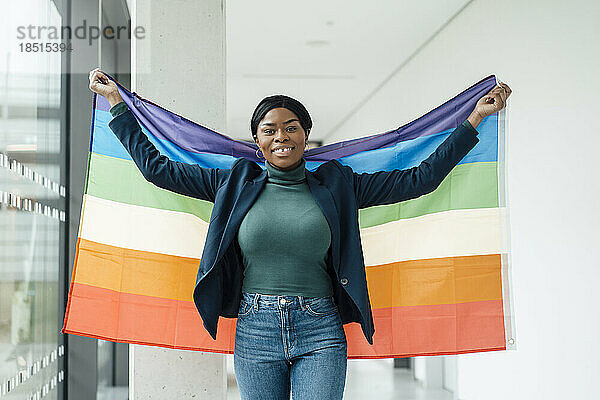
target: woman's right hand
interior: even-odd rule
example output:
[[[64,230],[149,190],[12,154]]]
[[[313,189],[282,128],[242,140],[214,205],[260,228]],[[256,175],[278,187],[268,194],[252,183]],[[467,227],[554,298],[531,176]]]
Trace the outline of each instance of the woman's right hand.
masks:
[[[119,93],[116,83],[108,78],[108,77],[98,70],[100,68],[96,68],[89,72],[89,86],[90,90],[106,98],[109,102],[111,107],[123,100]]]

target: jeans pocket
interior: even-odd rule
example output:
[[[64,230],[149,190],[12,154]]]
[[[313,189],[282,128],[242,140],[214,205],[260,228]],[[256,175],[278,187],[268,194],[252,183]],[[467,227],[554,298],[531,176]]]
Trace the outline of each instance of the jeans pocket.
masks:
[[[305,304],[306,312],[311,315],[318,317],[323,317],[332,315],[338,312],[337,306],[333,300],[329,296],[324,298],[319,298],[312,300],[307,301]]]
[[[243,317],[248,315],[252,312],[253,308],[252,304],[251,304],[246,301],[242,299],[238,310],[238,318]]]

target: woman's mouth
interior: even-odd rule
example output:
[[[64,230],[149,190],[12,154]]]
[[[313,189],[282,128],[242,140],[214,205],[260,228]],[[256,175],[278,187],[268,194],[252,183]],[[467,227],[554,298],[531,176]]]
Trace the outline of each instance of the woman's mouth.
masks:
[[[284,156],[290,154],[294,147],[289,146],[291,147],[283,147],[272,150],[273,153],[279,156]]]

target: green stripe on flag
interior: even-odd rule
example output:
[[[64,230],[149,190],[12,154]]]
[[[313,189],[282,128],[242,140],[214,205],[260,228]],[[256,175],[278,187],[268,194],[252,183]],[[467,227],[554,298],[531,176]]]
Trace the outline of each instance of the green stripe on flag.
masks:
[[[133,161],[95,154],[91,154],[91,170],[88,181],[88,194],[105,199],[123,203],[166,210],[183,212],[195,215],[204,221],[209,222],[213,203],[183,195],[159,188],[145,179]]]
[[[461,164],[455,167],[435,191],[421,197],[395,204],[376,206],[359,210],[359,220],[360,228],[366,228],[401,219],[405,219],[448,210],[498,207],[497,180],[497,162],[479,162],[477,163]],[[193,214],[208,223],[213,206],[211,202],[197,199],[161,189],[146,181],[132,161],[95,154],[91,154],[91,170],[88,181],[88,193],[93,196],[123,203]]]
[[[359,220],[360,228],[366,228],[401,219],[406,219],[443,211],[458,209],[466,209],[498,207],[498,197],[497,162],[478,162],[477,163],[461,164],[455,167],[435,191],[417,198],[394,204],[375,206],[359,210]]]

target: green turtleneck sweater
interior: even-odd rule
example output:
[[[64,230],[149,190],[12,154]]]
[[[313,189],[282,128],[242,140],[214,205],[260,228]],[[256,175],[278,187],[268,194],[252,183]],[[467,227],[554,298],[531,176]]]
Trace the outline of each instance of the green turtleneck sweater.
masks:
[[[242,292],[282,295],[298,295],[315,297],[332,295],[332,286],[325,260],[331,241],[331,234],[329,226],[321,210],[313,198],[305,179],[305,161],[301,158],[301,164],[295,169],[283,172],[265,161],[268,177],[264,188],[242,221],[237,236],[243,256],[245,269]]]

